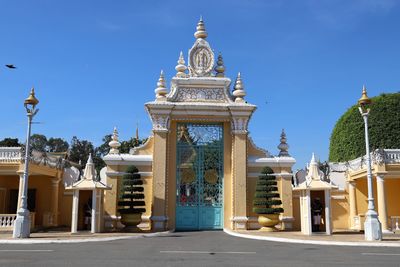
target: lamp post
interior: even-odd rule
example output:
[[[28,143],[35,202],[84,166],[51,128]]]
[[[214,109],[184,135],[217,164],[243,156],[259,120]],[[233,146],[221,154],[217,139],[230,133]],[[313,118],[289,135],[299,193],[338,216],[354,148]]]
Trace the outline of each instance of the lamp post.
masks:
[[[368,117],[371,110],[367,107],[372,101],[368,98],[367,93],[365,86],[363,86],[362,97],[358,101],[359,106],[359,110],[363,118],[365,127],[365,135],[366,151],[367,173],[368,197],[368,210],[365,216],[364,231],[365,236],[365,240],[369,241],[378,240],[382,240],[382,233],[381,224],[378,218],[378,214],[375,210],[372,179],[371,162],[369,145],[368,128]]]
[[[23,187],[18,189],[22,191],[21,198],[21,202],[17,212],[17,217],[14,224],[13,234],[13,238],[26,238],[30,236],[30,218],[29,211],[27,207],[27,200],[29,168],[29,156],[30,140],[32,119],[37,113],[39,110],[35,108],[39,101],[35,97],[34,88],[32,88],[29,97],[25,99],[24,104],[27,112],[28,122],[27,137],[25,151],[25,162],[22,186]]]

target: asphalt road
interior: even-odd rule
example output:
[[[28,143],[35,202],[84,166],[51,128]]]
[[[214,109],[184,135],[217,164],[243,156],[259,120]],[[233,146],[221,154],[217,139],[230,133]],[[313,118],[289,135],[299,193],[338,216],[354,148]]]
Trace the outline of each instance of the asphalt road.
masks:
[[[210,231],[208,232],[180,232],[164,236],[106,242],[99,242],[68,244],[4,245],[0,245],[0,266],[112,266],[195,266],[294,266],[298,267],[307,266],[400,266],[400,248],[378,248],[356,247],[324,246],[281,243],[244,239],[230,236],[220,231]]]

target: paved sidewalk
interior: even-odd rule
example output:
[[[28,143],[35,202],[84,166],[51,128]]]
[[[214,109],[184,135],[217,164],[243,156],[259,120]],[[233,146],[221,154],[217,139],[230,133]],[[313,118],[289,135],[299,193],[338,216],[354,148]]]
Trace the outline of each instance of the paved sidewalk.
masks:
[[[75,234],[65,231],[47,231],[45,232],[39,232],[31,233],[30,238],[24,239],[16,239],[12,238],[12,232],[0,232],[0,244],[34,244],[57,243],[73,243],[88,242],[111,241],[125,239],[130,239],[139,238],[160,236],[169,234],[171,232],[165,232],[151,233],[147,232],[131,233],[116,232],[108,233],[97,233],[93,234],[88,231],[81,231]]]
[[[323,233],[315,234],[311,236],[302,235],[301,232],[295,231],[290,231],[286,232],[282,231],[272,232],[266,232],[255,230],[237,231],[223,230],[228,234],[239,237],[260,240],[280,242],[309,244],[322,245],[356,246],[386,247],[400,247],[400,234],[383,234],[383,241],[364,241],[364,233],[354,232],[335,232],[330,236]]]

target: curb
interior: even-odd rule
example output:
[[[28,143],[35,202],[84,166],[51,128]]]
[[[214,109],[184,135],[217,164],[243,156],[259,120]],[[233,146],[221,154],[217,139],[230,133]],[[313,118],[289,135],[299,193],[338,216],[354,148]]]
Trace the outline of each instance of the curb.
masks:
[[[104,237],[94,238],[60,239],[37,239],[33,238],[23,239],[14,239],[0,240],[0,244],[70,244],[74,243],[97,242],[103,242],[121,240],[131,239],[135,239],[151,237],[163,236],[167,235],[171,233],[169,230],[165,232],[159,232],[155,233],[143,234],[132,236],[126,236]]]
[[[324,241],[326,240],[321,241],[315,240],[297,239],[277,237],[261,236],[257,236],[246,234],[239,233],[225,229],[224,228],[224,232],[232,236],[250,239],[277,242],[287,243],[304,244],[318,245],[331,246],[344,246],[367,247],[400,247],[400,242],[396,243],[371,242],[367,242],[363,241],[362,242],[342,241]]]

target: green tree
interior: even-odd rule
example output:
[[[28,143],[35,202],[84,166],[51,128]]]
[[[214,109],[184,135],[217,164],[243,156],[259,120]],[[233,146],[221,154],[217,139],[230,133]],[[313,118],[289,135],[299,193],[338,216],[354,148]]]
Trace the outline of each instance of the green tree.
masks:
[[[112,135],[110,133],[109,135],[105,135],[102,139],[102,144],[99,146],[95,148],[95,155],[93,156],[93,160],[95,164],[97,172],[99,173],[102,168],[106,166],[106,165],[102,158],[109,153],[110,147],[109,148],[109,143],[112,139]],[[140,139],[132,138],[127,141],[120,141],[121,145],[119,149],[120,153],[129,153],[131,148],[136,147],[146,142],[147,139]]]
[[[22,145],[19,142],[18,138],[4,138],[4,139],[0,141],[0,147],[19,147]]]
[[[119,149],[121,154],[122,153],[129,153],[131,148],[133,148],[141,145],[148,139],[141,139],[131,138],[127,141],[121,141],[121,147]]]
[[[119,208],[118,210],[120,214],[131,214],[142,213],[146,211],[144,205],[145,207],[143,182],[137,168],[134,166],[129,166],[126,171],[126,173],[122,178],[122,187],[119,198],[118,204]]]
[[[391,94],[384,94],[372,98],[372,102],[371,109],[368,121],[369,123],[369,138],[371,150],[381,148],[385,149],[396,148],[400,148],[400,93],[395,93]],[[334,162],[342,162],[354,159],[361,156],[365,155],[365,147],[364,124],[361,114],[359,113],[358,106],[354,105],[343,114],[336,124],[332,132],[330,140],[329,161]]]
[[[67,152],[69,147],[69,146],[68,142],[60,138],[52,138],[52,137],[48,139],[46,147],[47,152]]]
[[[45,136],[41,134],[33,134],[30,139],[30,145],[32,150],[34,150],[42,152],[46,152],[47,144],[47,140],[46,136]]]
[[[275,172],[269,167],[264,167],[259,178],[257,182],[255,195],[253,202],[253,212],[260,214],[276,214],[284,212],[283,208],[279,207],[282,203],[278,191],[276,179],[274,175],[271,175]]]
[[[81,162],[82,168],[86,163],[90,154],[95,155],[94,152],[94,148],[93,144],[89,141],[85,140],[81,140],[79,139],[75,136],[74,135],[71,141],[68,158],[69,161],[77,163]]]

